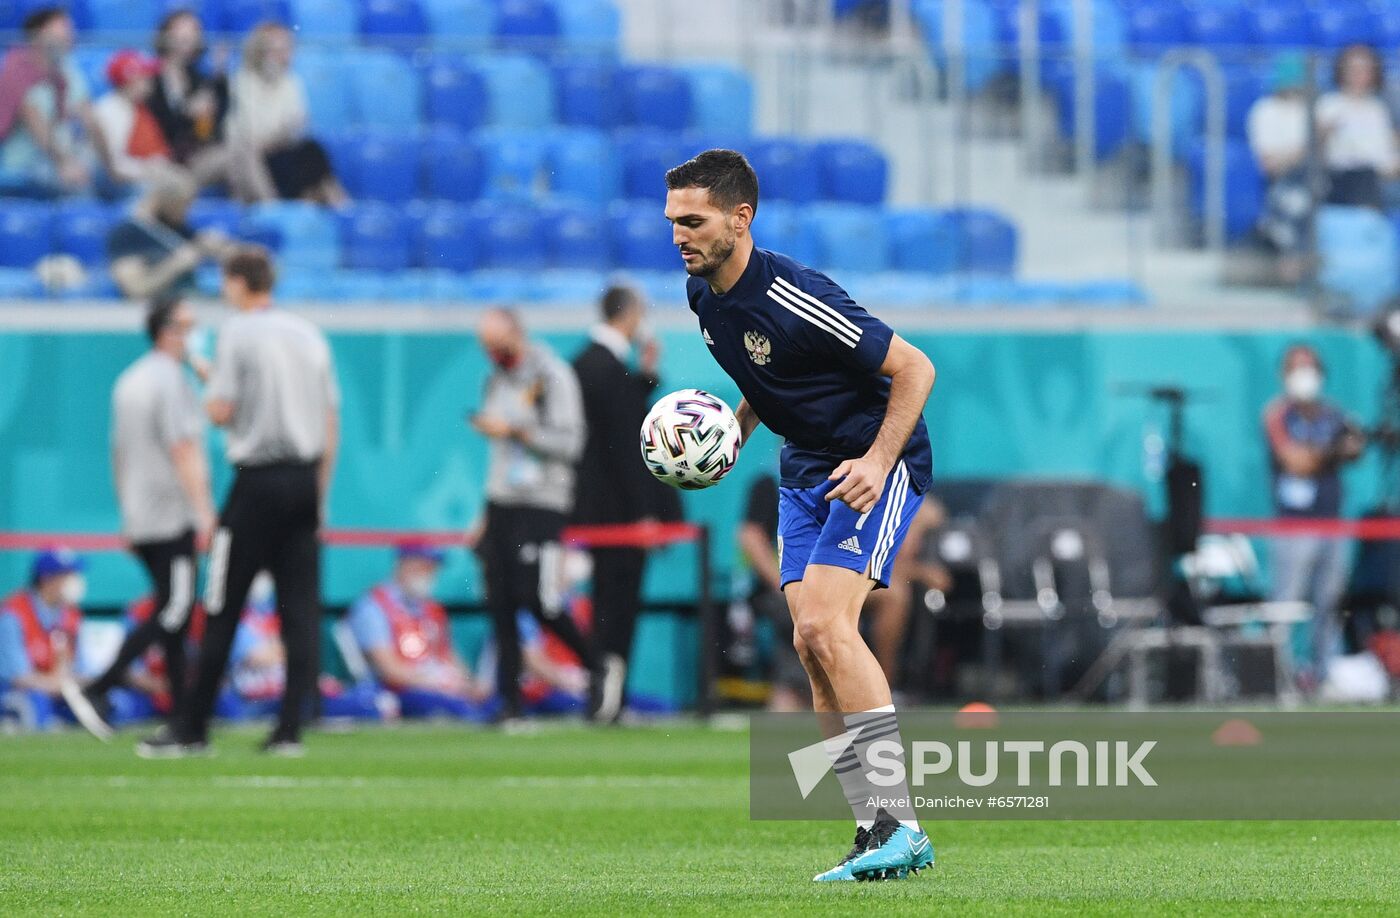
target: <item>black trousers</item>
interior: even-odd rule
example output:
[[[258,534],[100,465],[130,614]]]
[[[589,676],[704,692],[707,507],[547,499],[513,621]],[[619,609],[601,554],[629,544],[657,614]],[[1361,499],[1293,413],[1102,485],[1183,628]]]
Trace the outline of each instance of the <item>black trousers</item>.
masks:
[[[601,653],[620,657],[624,663],[629,662],[637,618],[640,612],[642,582],[646,558],[645,550],[630,548],[604,548],[592,550],[593,568],[593,608],[596,643]]]
[[[487,605],[493,622],[498,656],[498,685],[506,717],[520,714],[521,651],[516,614],[526,609],[543,625],[555,633],[589,669],[594,669],[594,654],[564,606],[560,595],[562,555],[561,532],[565,523],[564,514],[539,508],[504,506],[492,503],[487,506],[485,528],[477,549],[485,571]]]
[[[114,661],[105,672],[88,686],[91,693],[103,693],[123,683],[132,664],[153,645],[159,643],[163,652],[172,702],[170,723],[177,724],[182,713],[187,692],[185,643],[194,602],[196,573],[194,532],[191,530],[171,540],[133,544],[133,550],[148,572],[154,591],[154,609],[150,616],[126,636]]]
[[[204,601],[207,619],[194,685],[180,738],[189,741],[205,739],[238,624],[254,576],[267,569],[274,581],[287,664],[286,684],[273,740],[299,740],[303,719],[314,700],[320,657],[320,599],[319,490],[316,461],[240,467],[221,515],[220,524],[211,543]]]

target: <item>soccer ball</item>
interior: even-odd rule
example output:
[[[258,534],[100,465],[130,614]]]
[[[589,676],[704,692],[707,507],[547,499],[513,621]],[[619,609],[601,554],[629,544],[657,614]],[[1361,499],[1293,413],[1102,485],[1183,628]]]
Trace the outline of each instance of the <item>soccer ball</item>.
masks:
[[[650,472],[660,481],[681,489],[696,490],[710,487],[718,483],[735,465],[740,444],[740,429],[736,416],[725,402],[713,394],[697,389],[683,389],[667,395],[654,404],[643,423],[640,433],[640,446],[643,460]]]

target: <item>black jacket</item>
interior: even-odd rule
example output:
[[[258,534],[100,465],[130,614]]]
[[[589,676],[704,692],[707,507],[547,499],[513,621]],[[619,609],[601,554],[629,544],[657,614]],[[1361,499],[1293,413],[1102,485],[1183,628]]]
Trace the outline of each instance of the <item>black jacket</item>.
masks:
[[[572,362],[581,388],[587,427],[586,444],[577,468],[574,521],[583,524],[634,522],[648,516],[664,520],[680,519],[679,494],[650,475],[640,458],[639,433],[659,382],[658,377],[630,369],[603,345],[592,341]]]

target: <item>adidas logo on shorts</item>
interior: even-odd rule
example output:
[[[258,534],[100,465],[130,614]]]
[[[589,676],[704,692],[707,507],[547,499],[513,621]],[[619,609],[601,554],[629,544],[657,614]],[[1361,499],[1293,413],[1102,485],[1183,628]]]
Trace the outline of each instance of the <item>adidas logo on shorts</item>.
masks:
[[[854,535],[838,543],[837,547],[843,550],[853,553],[860,556],[862,553],[858,540]]]

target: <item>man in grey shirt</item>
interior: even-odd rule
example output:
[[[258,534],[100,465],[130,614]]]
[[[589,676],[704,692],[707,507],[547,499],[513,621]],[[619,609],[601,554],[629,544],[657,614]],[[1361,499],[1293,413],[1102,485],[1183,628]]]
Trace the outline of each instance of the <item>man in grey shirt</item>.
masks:
[[[320,592],[319,526],[338,444],[340,398],[330,349],[322,332],[305,319],[272,308],[273,268],[267,252],[256,245],[241,248],[224,263],[224,295],[239,312],[222,327],[206,396],[209,419],[227,430],[227,457],[238,471],[212,539],[204,603],[208,617],[196,680],[179,729],[147,739],[138,750],[146,756],[173,756],[206,750],[208,726],[242,610],[254,577],[265,568],[274,580],[288,667],[278,723],[261,748],[276,755],[299,755],[302,721],[313,700],[319,666]]]
[[[185,641],[194,600],[196,539],[207,541],[215,522],[205,450],[205,419],[186,364],[186,340],[195,323],[191,308],[177,297],[153,301],[147,313],[146,330],[153,346],[120,375],[113,390],[111,440],[114,477],[121,512],[123,533],[149,573],[155,592],[153,614],[127,636],[111,666],[83,690],[98,711],[107,692],[124,681],[129,667],[150,645],[160,642],[164,655],[172,704],[171,723],[182,715],[185,692]]]
[[[483,406],[470,422],[477,431],[490,439],[485,526],[476,547],[485,571],[487,602],[494,624],[498,650],[498,684],[503,703],[502,715],[506,720],[519,716],[521,656],[516,611],[527,609],[566,644],[590,670],[594,669],[594,653],[561,603],[561,532],[574,501],[574,465],[582,451],[586,425],[578,382],[572,368],[547,347],[528,338],[516,314],[507,310],[490,310],[484,315],[478,330],[479,341],[495,368],[487,381]]]

